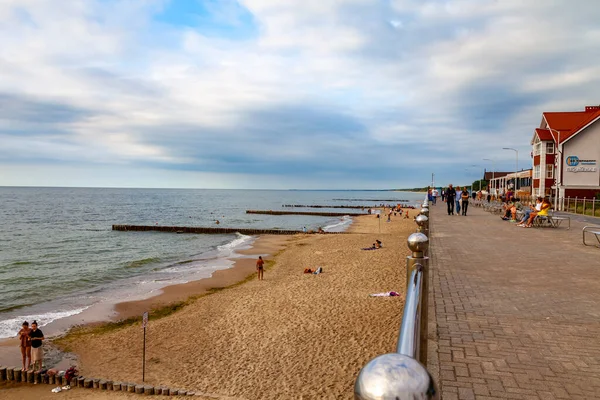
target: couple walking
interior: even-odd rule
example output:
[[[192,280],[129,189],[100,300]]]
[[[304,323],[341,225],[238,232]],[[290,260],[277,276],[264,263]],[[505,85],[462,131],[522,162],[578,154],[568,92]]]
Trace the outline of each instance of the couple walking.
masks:
[[[466,187],[455,189],[452,184],[449,184],[448,188],[445,196],[447,205],[448,215],[454,215],[456,205],[456,215],[460,214],[462,208],[462,216],[466,216],[468,208],[469,202],[469,193]]]
[[[38,327],[37,321],[33,321],[30,329],[29,324],[26,320],[22,325],[22,329],[17,333],[20,340],[20,346],[22,357],[22,363],[23,367],[22,371],[26,371],[30,369],[31,364],[33,361],[33,367],[35,371],[40,371],[42,368],[43,356],[42,341],[45,340],[43,333]]]

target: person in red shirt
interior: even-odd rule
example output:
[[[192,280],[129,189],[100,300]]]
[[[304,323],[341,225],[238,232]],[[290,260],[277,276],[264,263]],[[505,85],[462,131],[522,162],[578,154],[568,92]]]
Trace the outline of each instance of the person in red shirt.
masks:
[[[256,263],[257,274],[258,276],[258,280],[263,280],[264,266],[264,261],[261,256],[260,255]]]
[[[22,324],[22,329],[18,332],[18,336],[20,341],[20,346],[22,357],[22,364],[23,366],[22,371],[26,371],[29,369],[31,362],[31,343],[30,334],[31,330],[27,321]]]

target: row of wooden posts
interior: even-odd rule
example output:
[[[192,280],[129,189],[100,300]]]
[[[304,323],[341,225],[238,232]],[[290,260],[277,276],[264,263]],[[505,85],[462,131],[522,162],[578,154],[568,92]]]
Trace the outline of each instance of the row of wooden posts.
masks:
[[[310,205],[290,204],[285,204],[281,206],[284,208],[320,208],[343,209],[369,209],[380,208],[380,206],[375,205],[371,206],[357,205]]]
[[[114,382],[109,380],[90,378],[80,376],[72,377],[69,382],[62,372],[55,375],[41,374],[40,372],[26,371],[22,371],[21,368],[0,366],[0,382],[6,381],[11,382],[18,382],[34,384],[44,384],[61,386],[68,385],[72,388],[78,387],[86,389],[96,389],[108,391],[121,391],[125,392],[149,395],[182,396],[196,396],[195,392],[182,389],[177,389],[160,386],[156,387],[149,385],[142,385],[134,383],[122,382]]]
[[[246,235],[291,235],[307,233],[318,233],[314,231],[288,230],[264,229],[230,228],[202,227],[165,226],[151,225],[112,225],[112,230],[117,231],[155,231],[177,233],[211,234],[233,234],[238,233]],[[323,232],[326,234],[342,234],[345,232]]]
[[[357,216],[368,215],[365,213],[352,213],[318,212],[312,212],[290,211],[286,211],[264,210],[247,210],[246,213],[249,214],[279,215],[297,215],[320,216],[336,217],[351,216]]]

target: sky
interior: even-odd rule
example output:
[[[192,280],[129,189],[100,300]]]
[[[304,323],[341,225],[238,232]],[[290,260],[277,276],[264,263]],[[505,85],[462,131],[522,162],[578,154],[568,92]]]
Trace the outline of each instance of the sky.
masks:
[[[0,185],[197,188],[310,189],[371,189],[427,186],[434,172],[436,184],[467,184],[481,177],[484,169],[515,170],[516,154],[503,146],[519,150],[519,168],[531,168],[530,141],[544,111],[573,111],[600,104],[600,6],[596,0],[135,0],[0,0]]]

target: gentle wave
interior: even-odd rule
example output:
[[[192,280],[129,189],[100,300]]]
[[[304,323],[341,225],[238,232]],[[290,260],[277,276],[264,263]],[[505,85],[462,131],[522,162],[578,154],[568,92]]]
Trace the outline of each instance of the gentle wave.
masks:
[[[33,264],[33,262],[27,261],[21,261],[17,262],[14,262],[8,265],[12,266],[29,265]]]
[[[0,321],[0,339],[15,337],[20,329],[23,321],[27,321],[31,323],[33,320],[37,320],[40,328],[56,320],[72,316],[80,313],[89,307],[84,307],[76,309],[65,311],[50,312],[38,315],[26,315]]]
[[[147,264],[156,262],[160,261],[160,258],[154,257],[150,257],[152,258],[147,258],[133,261],[128,263],[125,267],[126,268],[138,268]]]
[[[349,216],[342,216],[341,221],[333,224],[327,225],[323,228],[325,231],[338,232],[344,231],[352,222],[352,218]]]
[[[253,240],[253,236],[244,235],[236,232],[237,238],[226,244],[217,247],[219,251],[221,257],[226,257],[232,255],[236,249],[238,249],[242,247]]]

